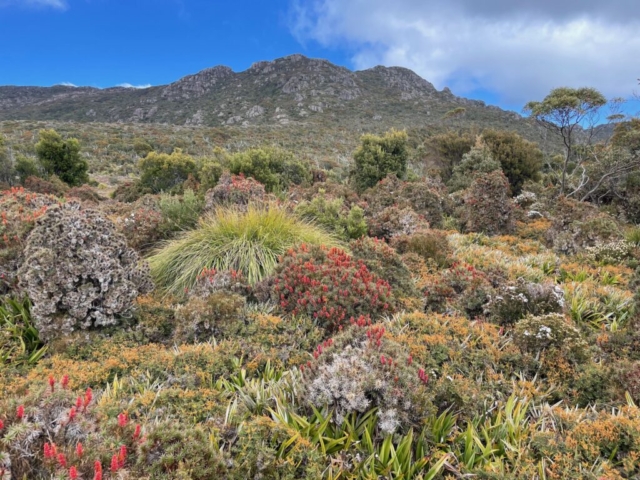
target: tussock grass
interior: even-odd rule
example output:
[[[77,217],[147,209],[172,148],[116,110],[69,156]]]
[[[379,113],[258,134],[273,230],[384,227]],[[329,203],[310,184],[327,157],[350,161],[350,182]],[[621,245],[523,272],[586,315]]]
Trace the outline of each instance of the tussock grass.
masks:
[[[186,289],[191,289],[204,268],[214,268],[220,271],[232,269],[242,272],[251,285],[263,279],[274,271],[279,256],[283,254],[290,248],[300,243],[334,245],[338,243],[334,237],[312,223],[301,220],[289,214],[283,209],[273,205],[264,207],[250,206],[246,212],[222,207],[200,221],[196,229],[182,233],[178,238],[166,242],[148,259],[152,274],[157,286],[174,295],[182,295]]]

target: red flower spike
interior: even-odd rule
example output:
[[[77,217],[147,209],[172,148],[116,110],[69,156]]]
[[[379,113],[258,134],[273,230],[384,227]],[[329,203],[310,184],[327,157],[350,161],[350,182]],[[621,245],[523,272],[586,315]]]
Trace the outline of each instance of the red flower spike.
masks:
[[[25,406],[21,405],[17,407],[16,414],[18,420],[22,420],[24,416],[24,407]]]
[[[382,354],[380,357],[380,361],[382,365],[385,365],[385,358]]]
[[[125,467],[124,466],[127,455],[127,447],[123,444],[120,448],[118,458],[118,462],[119,468]]]
[[[63,389],[67,389],[69,384],[69,376],[64,374],[61,380],[61,384],[63,388]]]
[[[83,400],[82,397],[78,396],[76,400],[76,405],[75,403],[76,409],[78,409],[82,408],[83,404]]]
[[[82,443],[78,442],[76,446],[76,453],[78,457],[82,457],[84,452]]]
[[[136,424],[133,436],[133,439],[136,440],[140,437],[141,432],[141,428],[140,424]]]
[[[101,480],[103,479],[102,474],[102,466],[100,461],[96,460],[94,464],[94,480]]]
[[[116,454],[115,453],[112,457],[111,462],[110,471],[115,473],[116,472],[117,472],[119,468],[118,455]]]
[[[54,391],[55,383],[55,378],[52,376],[54,375],[50,375],[48,379],[48,382],[52,393]]]
[[[91,403],[92,397],[92,392],[91,388],[87,388],[84,398],[84,403],[83,405],[85,409]]]
[[[55,455],[54,451],[51,445],[47,441],[44,445],[44,455],[45,459],[52,459]]]
[[[76,480],[78,479],[78,475],[77,468],[74,466],[72,466],[69,470],[69,478],[72,480]]]
[[[1,431],[4,427],[4,423],[0,418],[0,429]]]
[[[61,467],[66,468],[67,464],[66,458],[64,454],[62,453],[61,453],[57,455],[57,459],[58,463]]]
[[[75,407],[71,407],[71,408],[68,415],[69,415],[69,419],[68,422],[71,423],[74,419],[76,415],[76,409]]]
[[[127,415],[124,413],[120,413],[117,418],[119,427],[123,428],[126,426],[127,422]]]

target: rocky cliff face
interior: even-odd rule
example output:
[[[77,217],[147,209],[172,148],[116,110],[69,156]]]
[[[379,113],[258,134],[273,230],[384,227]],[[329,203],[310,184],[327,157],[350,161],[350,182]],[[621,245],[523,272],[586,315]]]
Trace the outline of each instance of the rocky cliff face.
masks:
[[[375,67],[367,70],[354,72],[321,59],[313,59],[297,54],[271,61],[257,62],[244,72],[233,72],[229,67],[217,66],[183,78],[171,84],[139,90],[123,88],[100,89],[85,87],[0,87],[0,120],[64,120],[86,122],[136,122],[215,126],[234,125],[285,125],[295,122],[361,129],[384,126],[414,126],[440,122],[445,111],[462,106],[466,108],[465,121],[473,121],[490,116],[493,124],[523,121],[518,115],[485,105],[481,102],[456,97],[447,89],[439,91],[427,81],[408,69],[396,67]]]

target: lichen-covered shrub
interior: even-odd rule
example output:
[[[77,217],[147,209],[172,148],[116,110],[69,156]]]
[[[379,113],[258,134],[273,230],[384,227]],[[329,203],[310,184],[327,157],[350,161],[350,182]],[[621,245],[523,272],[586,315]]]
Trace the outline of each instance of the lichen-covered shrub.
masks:
[[[369,216],[375,216],[387,207],[395,206],[402,208],[411,208],[418,214],[424,217],[427,222],[434,226],[441,226],[443,213],[446,208],[447,201],[446,196],[446,188],[435,179],[429,178],[412,182],[402,181],[396,176],[391,174],[366,191],[363,196],[367,206],[366,211]]]
[[[250,202],[259,203],[263,202],[266,198],[265,186],[252,178],[241,175],[232,175],[228,173],[224,173],[215,187],[207,191],[205,195],[205,210],[209,211],[221,206],[234,206],[245,210]]]
[[[600,211],[593,205],[587,203],[561,197],[554,203],[553,222],[546,235],[547,242],[556,252],[569,255],[577,253],[585,248],[617,241],[622,239],[623,235],[617,222],[610,216]]]
[[[369,235],[389,241],[394,237],[400,235],[410,235],[416,231],[429,228],[429,223],[421,216],[409,207],[401,208],[394,206],[386,208],[372,217],[368,219],[369,229]]]
[[[381,325],[374,325],[365,317],[359,317],[351,326],[338,336],[319,345],[314,352],[314,359],[302,367],[304,373],[305,395],[309,402],[316,407],[328,407],[332,412],[334,421],[340,425],[350,413],[362,413],[374,407],[378,407],[379,427],[386,434],[391,434],[400,429],[406,429],[415,425],[433,408],[427,393],[429,377],[425,371],[414,364],[413,359],[401,345],[386,336],[386,329]]]
[[[464,202],[460,216],[466,231],[471,232],[481,232],[490,235],[511,233],[515,228],[515,224],[513,203],[510,197],[510,192],[508,180],[500,170],[477,177],[463,195]]]
[[[35,227],[27,239],[24,258],[18,273],[21,286],[33,302],[32,315],[42,338],[50,338],[76,330],[96,328],[118,324],[118,315],[127,313],[131,308],[136,297],[151,290],[152,286],[146,267],[139,265],[138,255],[126,245],[125,238],[118,234],[113,223],[92,210],[82,210],[79,204],[71,202],[62,206],[49,208],[45,215],[38,219]]]
[[[56,197],[28,192],[21,188],[15,187],[9,190],[0,193],[0,294],[7,293],[16,287],[16,275],[20,260],[23,254],[26,238],[33,228],[37,219],[44,215],[51,206],[60,204]]]
[[[372,273],[385,280],[387,280],[392,287],[394,292],[394,296],[399,297],[413,296],[418,294],[417,290],[412,279],[411,273],[398,253],[385,242],[376,238],[365,237],[351,242],[350,246],[353,258],[357,261],[362,261]]]
[[[514,341],[521,350],[533,355],[537,355],[547,350],[560,355],[564,358],[575,363],[585,360],[587,354],[588,346],[581,336],[578,328],[562,314],[552,313],[547,315],[537,316],[530,315],[517,323],[513,335]]]
[[[502,325],[512,324],[529,314],[536,316],[562,312],[564,304],[564,293],[561,288],[551,283],[545,283],[541,284],[528,282],[521,277],[513,284],[500,287],[485,307],[485,311],[492,320]]]
[[[599,243],[591,247],[586,247],[586,256],[593,261],[602,263],[608,265],[617,265],[623,262],[632,256],[635,248],[634,245],[624,240],[620,240],[616,241],[604,243]]]
[[[276,270],[272,294],[283,310],[294,315],[308,314],[329,331],[334,331],[347,324],[350,318],[356,318],[362,315],[378,315],[392,311],[394,307],[394,299],[390,284],[370,271],[362,260],[356,260],[341,249],[303,244],[297,248],[289,250],[282,258]]]

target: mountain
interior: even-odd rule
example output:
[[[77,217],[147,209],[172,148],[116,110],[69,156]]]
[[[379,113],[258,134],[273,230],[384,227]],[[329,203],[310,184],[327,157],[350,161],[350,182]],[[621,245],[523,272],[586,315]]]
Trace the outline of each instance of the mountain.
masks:
[[[445,113],[460,107],[465,109],[462,115],[447,122],[463,127],[473,124],[517,130],[530,137],[539,130],[518,114],[487,105],[483,102],[456,97],[449,89],[438,91],[433,85],[410,70],[397,67],[377,67],[355,72],[320,59],[312,59],[296,54],[271,61],[257,62],[245,71],[237,72],[223,66],[210,68],[167,85],[140,89],[118,87],[105,89],[66,86],[38,87],[0,86],[0,120],[32,120],[119,123],[156,123],[215,127],[228,126],[274,126],[298,124],[357,130],[381,130],[389,127],[410,128],[442,123]]]

